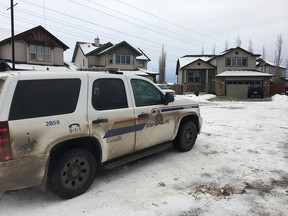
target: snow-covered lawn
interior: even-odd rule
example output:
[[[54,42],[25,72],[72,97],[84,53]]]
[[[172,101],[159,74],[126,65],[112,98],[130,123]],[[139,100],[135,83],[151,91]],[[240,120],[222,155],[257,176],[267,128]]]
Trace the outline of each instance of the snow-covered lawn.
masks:
[[[92,186],[85,194],[70,200],[62,200],[49,193],[43,193],[37,188],[28,189],[4,193],[0,193],[0,215],[21,215],[25,216],[54,215],[60,216],[73,215],[126,215],[218,215],[287,215],[288,209],[288,96],[274,95],[271,101],[244,101],[217,101],[209,102],[205,100],[214,96],[205,95],[197,98],[201,105],[201,112],[204,122],[202,132],[192,150],[186,153],[179,153],[171,149],[124,166],[108,171],[99,173]]]

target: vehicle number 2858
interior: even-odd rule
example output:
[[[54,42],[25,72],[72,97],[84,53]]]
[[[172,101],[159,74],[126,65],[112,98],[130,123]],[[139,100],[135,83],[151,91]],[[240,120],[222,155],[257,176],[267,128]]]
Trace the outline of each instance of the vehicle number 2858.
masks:
[[[58,120],[55,120],[51,121],[46,121],[46,126],[53,126],[61,124],[60,123],[60,121]]]

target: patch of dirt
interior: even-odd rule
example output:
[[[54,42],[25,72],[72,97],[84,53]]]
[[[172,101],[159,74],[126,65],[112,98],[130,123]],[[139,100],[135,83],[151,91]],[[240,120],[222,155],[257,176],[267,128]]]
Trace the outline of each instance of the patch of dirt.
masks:
[[[202,210],[199,208],[193,208],[195,209],[191,209],[188,211],[182,212],[178,215],[181,216],[198,216],[203,215],[203,210]]]
[[[245,193],[245,188],[241,189],[243,190],[236,189],[228,185],[226,185],[223,187],[212,186],[206,185],[200,185],[195,187],[194,187],[192,191],[187,194],[189,194],[191,195],[195,193],[209,194],[216,197],[226,197],[230,196],[234,194],[241,194]]]
[[[248,193],[253,190],[257,192],[261,195],[265,195],[267,193],[271,193],[271,191],[276,189],[278,188],[282,188],[287,189],[288,187],[288,178],[284,177],[281,177],[283,178],[279,180],[271,179],[270,183],[265,183],[261,181],[245,182],[240,186],[232,186],[228,185],[228,184],[223,187],[222,187],[215,185],[203,184],[192,187],[192,188],[193,189],[188,192],[189,195],[195,196],[195,194],[209,194],[216,197],[223,198],[228,197],[235,194],[243,194]],[[288,189],[286,192],[287,196],[288,194]]]

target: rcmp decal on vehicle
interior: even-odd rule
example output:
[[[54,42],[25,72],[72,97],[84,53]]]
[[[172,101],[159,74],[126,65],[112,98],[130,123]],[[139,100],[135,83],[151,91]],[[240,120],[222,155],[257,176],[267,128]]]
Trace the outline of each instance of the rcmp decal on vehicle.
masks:
[[[81,132],[80,124],[76,123],[72,123],[74,124],[71,124],[68,126],[70,134],[71,133]]]
[[[169,112],[178,111],[176,110],[193,109],[197,108],[200,106],[193,104],[188,104],[190,105],[171,106],[167,107],[155,108],[151,110],[150,114],[146,117],[142,117],[125,120],[114,122],[111,127],[104,136],[103,138],[108,138],[120,135],[138,131],[143,130],[146,126],[147,128],[170,123],[170,119],[164,119],[163,114],[161,113]],[[151,115],[156,114],[155,120],[149,123],[149,119],[153,116]]]
[[[52,121],[46,121],[46,127],[58,125],[60,125],[60,121],[58,120],[54,120]]]
[[[107,138],[106,142],[107,144],[117,142],[122,140],[122,136],[116,136],[118,137],[113,137]]]
[[[28,138],[27,143],[21,145],[19,149],[20,150],[21,150],[26,154],[30,153],[30,152],[34,151],[35,147],[35,146],[37,143],[37,142],[33,137],[32,139],[29,135],[29,133],[27,133]]]

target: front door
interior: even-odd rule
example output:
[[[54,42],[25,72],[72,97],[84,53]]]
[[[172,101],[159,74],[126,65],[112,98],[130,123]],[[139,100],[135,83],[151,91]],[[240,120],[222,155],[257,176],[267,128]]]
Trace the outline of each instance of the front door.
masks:
[[[131,98],[127,96],[128,89],[127,82],[120,77],[116,78],[106,77],[103,74],[104,78],[90,79],[89,84],[92,88],[90,91],[91,96],[89,97],[92,102],[88,102],[89,106],[89,115],[90,133],[98,139],[101,143],[102,153],[103,155],[102,162],[128,154],[134,150],[135,144],[135,129],[134,131],[135,123],[134,110],[131,104]]]
[[[138,79],[130,79],[135,102],[136,129],[136,142],[135,151],[137,151],[158,144],[171,140],[174,134],[175,128],[175,117],[174,112],[170,112],[169,105],[172,106],[172,103],[166,106],[163,104],[163,100],[164,94],[159,90],[151,83],[146,80]]]

